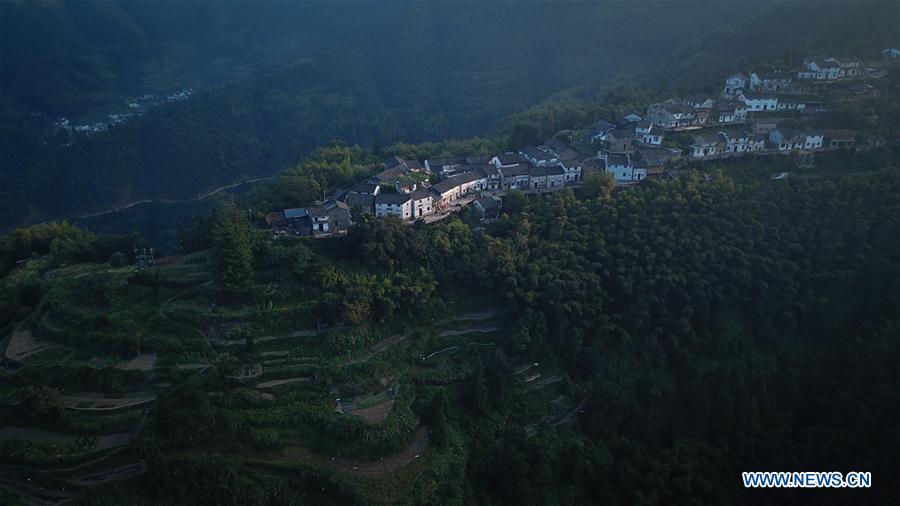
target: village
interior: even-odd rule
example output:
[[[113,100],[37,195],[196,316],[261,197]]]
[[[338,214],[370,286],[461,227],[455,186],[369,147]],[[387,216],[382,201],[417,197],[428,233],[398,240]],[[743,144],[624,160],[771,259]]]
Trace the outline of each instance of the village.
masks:
[[[323,237],[344,234],[351,225],[354,213],[373,215],[378,218],[395,217],[406,223],[439,221],[470,205],[484,218],[499,216],[503,195],[514,190],[527,194],[552,192],[581,186],[585,178],[603,171],[611,176],[619,188],[662,177],[673,169],[693,163],[750,155],[773,156],[795,156],[800,167],[812,167],[815,152],[884,146],[885,138],[877,133],[855,131],[828,122],[829,107],[879,98],[878,80],[887,75],[886,66],[900,63],[900,50],[890,48],[881,52],[885,63],[870,65],[855,57],[805,58],[801,66],[791,71],[762,71],[727,75],[717,96],[696,94],[652,104],[641,114],[633,112],[614,119],[597,121],[579,135],[568,139],[552,138],[541,144],[491,156],[476,155],[453,158],[409,160],[393,155],[384,162],[382,171],[309,207],[285,209],[268,214],[266,219],[276,235],[292,234],[304,236]]]

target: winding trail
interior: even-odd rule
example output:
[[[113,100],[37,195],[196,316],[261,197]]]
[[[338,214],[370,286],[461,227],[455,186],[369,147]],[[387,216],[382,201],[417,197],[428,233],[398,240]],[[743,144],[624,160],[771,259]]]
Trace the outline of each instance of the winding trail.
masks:
[[[246,180],[240,182],[222,186],[197,197],[185,199],[146,199],[132,202],[126,205],[98,212],[82,215],[77,219],[83,219],[95,217],[113,213],[132,208],[140,205],[152,203],[177,204],[203,200],[223,191],[241,186],[247,184],[251,184],[275,179],[274,175],[269,177]]]
[[[429,448],[430,438],[428,426],[420,425],[416,430],[411,441],[404,449],[399,452],[381,459],[370,461],[336,458],[324,461],[327,466],[342,473],[358,476],[378,477],[384,476],[397,470],[425,454]],[[290,460],[298,460],[306,462],[320,458],[304,448],[295,448],[284,450],[283,456]]]

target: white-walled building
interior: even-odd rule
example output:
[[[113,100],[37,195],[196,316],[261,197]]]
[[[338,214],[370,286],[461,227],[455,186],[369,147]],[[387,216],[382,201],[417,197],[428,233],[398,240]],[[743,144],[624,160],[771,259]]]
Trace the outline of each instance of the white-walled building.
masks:
[[[724,92],[725,95],[737,95],[743,92],[747,89],[749,89],[749,78],[744,74],[738,73],[727,77],[725,81]]]
[[[599,158],[604,164],[605,171],[614,177],[617,182],[632,182],[642,180],[646,178],[647,172],[645,167],[636,167],[628,154],[616,154],[600,153]]]
[[[705,135],[696,135],[693,142],[689,147],[690,156],[694,158],[702,158],[712,156],[719,154],[719,144],[717,138]]]
[[[381,193],[375,196],[375,217],[382,218],[390,216],[395,216],[399,218],[403,221],[409,221],[412,216],[412,203],[411,194],[405,193]]]
[[[803,134],[804,140],[804,149],[819,149],[823,148],[824,142],[824,136],[822,133],[812,132],[807,132]]]
[[[769,133],[769,141],[780,151],[790,151],[804,148],[805,140],[805,136],[799,131],[788,129],[778,129]]]
[[[739,97],[741,101],[746,105],[748,112],[753,112],[772,111],[777,110],[778,104],[778,100],[777,96],[765,94],[746,93],[742,93]]]

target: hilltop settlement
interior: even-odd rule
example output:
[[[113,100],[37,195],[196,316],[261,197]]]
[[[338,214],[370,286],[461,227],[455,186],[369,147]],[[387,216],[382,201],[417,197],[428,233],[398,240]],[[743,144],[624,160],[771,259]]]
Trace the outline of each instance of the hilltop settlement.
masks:
[[[887,75],[886,66],[900,62],[889,49],[882,52],[886,63],[869,65],[855,57],[808,58],[793,71],[758,71],[728,75],[715,95],[697,94],[650,104],[642,114],[633,112],[616,119],[600,119],[575,136],[551,138],[542,144],[490,156],[411,160],[391,155],[378,173],[309,207],[285,209],[268,214],[267,221],[276,233],[325,237],[346,232],[355,212],[382,218],[392,216],[409,223],[421,220],[427,223],[438,221],[470,204],[485,217],[497,216],[506,192],[543,193],[579,186],[592,174],[606,172],[620,188],[667,175],[669,171],[690,163],[753,155],[795,155],[800,166],[812,166],[815,151],[876,147],[886,142],[877,132],[859,132],[845,128],[829,114],[833,108],[880,97],[879,80]]]

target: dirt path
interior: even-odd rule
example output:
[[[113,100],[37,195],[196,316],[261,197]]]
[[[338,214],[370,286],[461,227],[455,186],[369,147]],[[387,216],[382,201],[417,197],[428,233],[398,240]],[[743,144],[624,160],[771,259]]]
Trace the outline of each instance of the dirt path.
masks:
[[[211,191],[193,198],[177,200],[169,199],[146,199],[133,202],[126,205],[98,212],[83,215],[79,219],[89,218],[114,213],[144,204],[154,203],[177,204],[203,200],[225,190],[238,187],[246,184],[250,184],[274,179],[274,177],[266,177],[264,178],[257,178],[222,186]]]
[[[34,336],[30,330],[24,329],[14,331],[6,350],[6,357],[11,360],[17,362],[22,362],[25,358],[43,351],[56,347],[55,345],[41,341]]]
[[[141,397],[123,398],[107,398],[95,396],[62,396],[67,409],[86,411],[109,411],[142,405],[153,401],[157,398],[156,393]],[[90,404],[87,406],[79,406],[83,404]]]
[[[156,362],[157,358],[156,353],[144,353],[130,360],[122,362],[115,367],[126,370],[151,371]]]
[[[381,403],[362,409],[351,411],[350,414],[358,416],[371,423],[377,423],[385,420],[392,410],[395,404],[395,399],[390,399]]]
[[[420,457],[427,449],[430,441],[429,432],[426,426],[420,426],[416,431],[411,442],[403,451],[377,461],[359,461],[340,459],[336,459],[330,463],[331,467],[339,471],[360,476],[382,476],[395,471]]]
[[[524,392],[529,392],[537,390],[551,384],[561,382],[562,378],[558,375],[554,375],[536,382],[535,382],[528,387]],[[541,375],[538,375],[530,379],[533,380]],[[526,380],[527,383],[530,380]]]
[[[97,485],[130,477],[140,474],[146,471],[147,467],[145,463],[141,462],[136,462],[116,468],[106,470],[92,474],[74,478],[71,482],[78,485],[84,485],[88,486]]]
[[[308,382],[312,380],[308,377],[295,377],[297,378],[292,378],[277,380],[273,380],[260,383],[256,385],[256,389],[267,389],[276,387],[282,385],[300,382]]]
[[[254,344],[256,344],[283,339],[301,337],[313,337],[318,335],[318,331],[314,329],[303,329],[288,334],[280,335],[271,335],[254,338]],[[219,339],[212,342],[218,346],[234,346],[246,344],[246,339],[223,340]]]
[[[479,321],[489,319],[497,315],[498,311],[490,309],[492,310],[484,310],[467,312],[448,319],[437,322],[437,325],[441,325],[457,321]]]
[[[346,360],[340,364],[340,367],[346,367],[366,362],[370,360],[378,354],[399,343],[404,341],[407,337],[404,335],[393,335],[381,340],[373,345],[363,354]]]
[[[405,340],[407,336],[403,335],[393,335],[381,340],[370,347],[370,352],[373,356]]]
[[[443,331],[439,333],[439,337],[446,337],[462,335],[475,332],[486,333],[501,330],[501,327],[498,325],[487,325],[483,326],[468,327],[462,329],[454,330],[449,330]]]
[[[587,401],[588,397],[585,397],[572,409],[552,425],[557,426],[563,424],[569,424],[574,421],[578,414],[582,413],[584,404]]]

